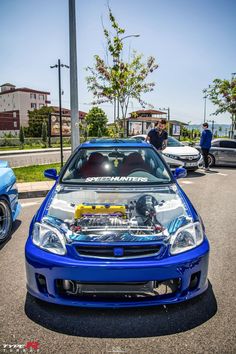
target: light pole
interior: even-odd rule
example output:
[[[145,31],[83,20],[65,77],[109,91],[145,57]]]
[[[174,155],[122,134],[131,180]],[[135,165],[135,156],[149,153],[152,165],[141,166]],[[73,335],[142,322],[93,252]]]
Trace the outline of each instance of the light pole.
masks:
[[[170,133],[170,108],[169,107],[167,108],[158,108],[162,111],[163,109],[163,111],[167,111],[167,115],[168,127],[168,136]]]
[[[234,138],[234,132],[236,129],[236,114],[232,112],[232,123],[231,134],[231,138]],[[231,85],[232,83],[232,81],[235,79],[236,73],[234,72],[235,73],[231,73]],[[232,87],[232,85],[230,86]]]
[[[125,36],[120,39],[122,41],[125,39],[132,37],[136,37],[136,38],[141,36],[138,34],[132,34],[134,35],[129,35]]]
[[[69,0],[69,40],[70,62],[70,97],[71,119],[71,148],[73,152],[80,142],[79,129],[78,106],[78,90],[77,67],[77,60],[76,37],[76,23],[75,4],[75,0]]]
[[[114,101],[114,123],[117,117],[119,120],[119,96],[116,98],[115,96]],[[131,34],[133,35],[128,35],[121,38],[120,37],[120,41],[122,41],[128,38],[135,37],[133,38],[137,38],[141,36],[138,34]],[[120,56],[119,56],[117,61],[115,61],[114,57],[113,60],[113,64],[115,65],[117,62],[119,65],[120,60]],[[124,128],[125,130],[125,125]]]
[[[207,94],[207,89],[205,89],[203,90],[204,96],[203,95],[204,103],[204,124],[206,121],[206,103],[207,97],[206,92]]]
[[[49,67],[52,68],[58,68],[58,77],[59,95],[59,113],[60,131],[60,143],[61,161],[61,169],[63,166],[63,143],[62,126],[62,119],[61,94],[61,67],[64,67],[69,68],[69,66],[64,64],[61,64],[60,59],[58,59],[58,64],[56,64],[52,66]]]
[[[214,126],[215,120],[209,120],[206,122],[211,122],[212,124],[212,134],[214,137]]]

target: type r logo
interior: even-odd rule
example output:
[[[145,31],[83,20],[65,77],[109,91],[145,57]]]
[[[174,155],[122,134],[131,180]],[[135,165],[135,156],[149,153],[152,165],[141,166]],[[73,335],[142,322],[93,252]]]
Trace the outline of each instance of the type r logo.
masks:
[[[117,257],[122,257],[124,254],[124,249],[120,247],[116,247],[118,248],[114,248],[113,253],[114,251],[114,256]]]

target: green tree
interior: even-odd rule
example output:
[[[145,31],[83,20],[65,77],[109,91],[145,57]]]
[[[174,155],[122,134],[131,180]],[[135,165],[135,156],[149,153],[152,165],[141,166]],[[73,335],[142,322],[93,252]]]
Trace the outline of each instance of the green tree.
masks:
[[[24,147],[25,138],[24,127],[22,126],[20,126],[19,138],[22,148]]]
[[[213,80],[213,82],[207,90],[207,95],[212,102],[217,108],[215,112],[212,114],[216,115],[227,112],[231,115],[232,125],[232,129],[236,129],[236,78],[234,77],[233,76],[231,80],[221,79],[216,78],[218,79]]]
[[[42,137],[42,131],[43,123],[44,121],[48,122],[50,113],[54,112],[52,107],[43,106],[42,108],[33,110],[28,112],[29,117],[29,121],[27,131],[27,135],[30,137]]]
[[[183,125],[181,128],[181,135],[184,139],[185,138],[189,137],[190,133],[190,131]]]
[[[88,128],[88,134],[91,136],[101,136],[106,134],[107,132],[107,127],[108,119],[105,113],[101,108],[97,107],[94,107],[90,109],[85,118]]]
[[[147,103],[142,99],[142,95],[153,90],[155,83],[146,81],[148,75],[158,68],[154,57],[149,57],[145,63],[142,62],[142,55],[135,52],[134,51],[129,61],[125,62],[122,57],[123,47],[123,41],[127,36],[121,37],[125,32],[125,29],[121,28],[114,17],[110,8],[109,8],[109,17],[112,33],[105,28],[104,30],[104,34],[107,46],[107,62],[98,55],[95,56],[95,63],[93,67],[86,67],[89,74],[87,81],[88,90],[92,92],[94,99],[93,104],[99,104],[107,102],[113,103],[115,99],[118,105],[121,109],[122,121],[120,121],[120,117],[116,117],[120,126],[123,126],[123,130],[125,133],[125,120],[130,100],[135,98],[144,108]],[[111,61],[112,65],[109,65],[109,61]]]
[[[42,141],[44,145],[45,149],[47,145],[48,129],[48,125],[46,121],[43,121],[42,126]]]

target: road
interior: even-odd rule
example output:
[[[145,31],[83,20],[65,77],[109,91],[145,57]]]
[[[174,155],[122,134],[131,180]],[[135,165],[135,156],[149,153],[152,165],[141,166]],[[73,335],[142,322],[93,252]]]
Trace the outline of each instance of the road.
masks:
[[[206,174],[198,172],[190,175],[179,182],[191,199],[203,218],[211,245],[209,276],[210,285],[208,291],[200,297],[185,303],[164,307],[137,309],[107,310],[70,308],[51,305],[36,301],[30,296],[26,294],[25,285],[24,254],[24,244],[27,237],[29,221],[39,206],[42,199],[34,199],[22,200],[23,209],[20,219],[16,224],[11,239],[2,247],[0,260],[1,278],[0,303],[1,308],[0,353],[3,348],[3,344],[13,344],[37,341],[39,345],[39,352],[44,354],[51,353],[63,354],[72,353],[92,354],[101,353],[156,353],[161,354],[192,353],[236,353],[236,303],[235,299],[236,283],[236,244],[235,240],[236,192],[236,169],[217,168],[211,173]]]
[[[56,150],[48,151],[48,149],[45,151],[43,150],[35,152],[33,151],[24,152],[15,154],[6,154],[6,152],[2,153],[0,151],[0,159],[9,161],[11,167],[18,167],[36,165],[40,165],[53,163],[60,162],[60,149]],[[64,162],[67,160],[71,153],[71,149],[65,148],[63,152],[63,158]]]

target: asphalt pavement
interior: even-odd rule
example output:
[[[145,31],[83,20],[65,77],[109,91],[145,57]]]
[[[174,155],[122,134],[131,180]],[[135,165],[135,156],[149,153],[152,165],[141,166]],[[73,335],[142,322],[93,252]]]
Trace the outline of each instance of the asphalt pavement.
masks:
[[[209,289],[199,297],[184,303],[170,306],[138,309],[105,310],[99,309],[84,309],[56,306],[37,301],[26,293],[25,284],[24,253],[24,246],[28,231],[29,223],[43,199],[29,199],[21,200],[23,208],[19,219],[15,224],[11,239],[0,248],[1,285],[0,290],[0,352],[4,352],[4,345],[8,344],[37,343],[39,352],[44,354],[51,353],[63,354],[72,353],[86,354],[101,353],[156,353],[160,354],[177,353],[236,353],[236,303],[235,299],[236,285],[236,241],[236,168],[216,168],[211,172],[206,174],[201,172],[192,173],[179,182],[203,218],[211,245],[211,249],[209,273]],[[5,353],[11,352],[8,348]],[[16,352],[16,348],[11,351]]]

